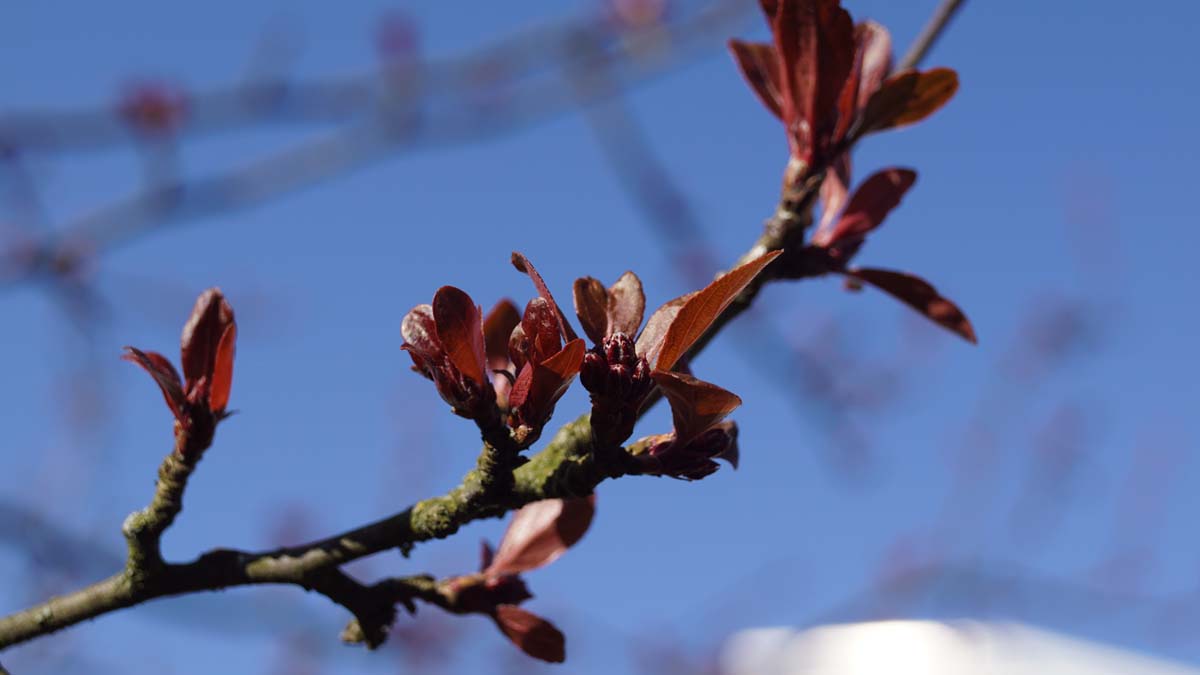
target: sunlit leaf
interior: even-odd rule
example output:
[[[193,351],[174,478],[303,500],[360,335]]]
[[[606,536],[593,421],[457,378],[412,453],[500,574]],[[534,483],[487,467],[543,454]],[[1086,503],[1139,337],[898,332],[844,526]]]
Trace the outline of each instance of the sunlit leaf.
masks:
[[[657,358],[667,332],[682,306],[698,292],[693,292],[673,299],[662,305],[652,313],[636,342],[636,350],[638,354],[645,357],[648,363],[653,364]]]
[[[181,344],[182,367],[185,382],[189,384],[196,382],[203,378],[211,379],[213,367],[219,343],[227,327],[234,322],[234,312],[218,288],[209,288],[198,297],[191,314],[182,331]]]
[[[514,407],[519,407],[525,423],[539,427],[548,420],[558,399],[563,395],[579,371],[586,348],[582,339],[575,339],[565,345],[562,350],[540,363],[530,362],[519,373],[510,395],[510,404]]]
[[[641,281],[633,271],[626,271],[607,291],[607,312],[608,318],[607,335],[622,333],[631,338],[635,337],[642,321],[645,309],[645,297]]]
[[[747,285],[773,260],[779,255],[781,251],[770,251],[732,270],[689,298],[681,307],[666,332],[656,361],[652,362],[656,370],[670,370]]]
[[[422,355],[430,355],[435,354],[441,350],[441,345],[437,335],[432,306],[428,304],[423,304],[415,307],[407,313],[402,321],[401,332],[404,343],[403,348]]]
[[[528,303],[520,326],[524,341],[524,359],[537,363],[559,352],[562,345],[559,322],[553,304],[543,298],[539,297],[533,299]]]
[[[667,398],[671,408],[677,442],[685,445],[721,421],[741,404],[741,399],[736,395],[722,388],[691,376],[680,373],[658,371],[653,374],[653,378]]]
[[[439,340],[450,361],[461,374],[481,386],[488,384],[487,365],[481,311],[468,294],[453,286],[443,286],[434,294],[433,313]]]
[[[862,133],[899,127],[921,121],[941,108],[957,92],[958,80],[955,70],[947,68],[935,68],[925,72],[907,71],[890,77],[870,99],[863,116]]]
[[[230,324],[226,328],[218,345],[214,366],[210,396],[210,410],[214,412],[222,412],[227,406],[231,389],[237,332],[236,324]]]
[[[586,335],[596,344],[602,342],[606,334],[608,321],[608,294],[602,283],[597,279],[590,277],[583,277],[576,280],[573,286],[573,298],[576,315],[580,322]]]

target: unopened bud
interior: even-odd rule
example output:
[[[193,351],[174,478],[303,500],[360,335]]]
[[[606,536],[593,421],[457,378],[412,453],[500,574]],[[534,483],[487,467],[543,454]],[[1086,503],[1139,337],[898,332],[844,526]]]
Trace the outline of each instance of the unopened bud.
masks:
[[[581,382],[591,395],[592,407],[591,419],[593,438],[599,447],[609,447],[620,444],[631,435],[640,407],[653,387],[649,366],[645,358],[638,355],[633,339],[619,332],[607,337],[585,355],[581,375]]]

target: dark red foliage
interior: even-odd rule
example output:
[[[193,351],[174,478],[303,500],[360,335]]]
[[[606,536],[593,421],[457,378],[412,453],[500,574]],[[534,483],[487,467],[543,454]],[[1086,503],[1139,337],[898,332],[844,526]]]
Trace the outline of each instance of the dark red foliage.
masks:
[[[527,306],[521,322],[512,332],[509,342],[509,356],[516,370],[515,381],[509,394],[509,423],[517,432],[518,438],[525,442],[532,442],[552,415],[556,404],[579,372],[586,347],[576,334],[554,299],[543,279],[531,262],[522,254],[514,252],[511,259],[515,268],[529,276],[539,294]]]
[[[621,333],[630,337],[635,336],[643,318],[645,306],[645,299],[640,279],[633,272],[627,271],[613,285],[606,289],[599,281],[591,277],[584,277],[576,280],[573,290],[573,295],[576,312],[585,333],[598,346],[605,337]]]
[[[533,282],[541,298],[545,299],[553,308],[558,319],[564,340],[572,340],[576,338],[574,331],[554,299],[543,279],[531,262],[522,254],[514,251],[511,256],[511,262],[517,270],[528,275]]]
[[[898,74],[884,81],[878,90],[869,100],[862,114],[861,132],[864,133],[909,125],[921,121],[941,108],[957,92],[958,80],[955,70],[947,68],[936,68],[925,72],[907,71]]]
[[[832,249],[838,249],[846,259],[853,253],[852,249],[862,242],[866,235],[881,224],[888,214],[899,205],[902,198],[915,182],[917,173],[909,169],[892,168],[877,172],[863,182],[846,204],[840,218],[815,233],[812,239],[812,245]]]
[[[685,374],[659,371],[652,376],[664,393],[671,407],[676,440],[681,444],[686,445],[723,420],[728,414],[741,405],[741,399],[736,395],[715,385]]]
[[[901,272],[871,268],[850,269],[846,273],[852,277],[868,283],[902,301],[933,321],[959,335],[973,344],[977,342],[975,331],[964,313],[951,301],[941,296],[933,286],[921,278]]]
[[[589,335],[602,335],[602,340],[585,356],[581,379],[591,396],[593,440],[602,448],[618,445],[630,437],[642,406],[661,373],[669,373],[733,301],[781,252],[772,251],[739,266],[699,291],[667,302],[652,314],[636,343],[630,337],[637,328],[644,310],[644,297],[640,281],[631,273],[627,273],[607,291],[595,280],[588,278],[577,280],[575,287],[576,310]],[[601,306],[604,310],[604,329],[601,333]]]
[[[674,432],[642,439],[634,446],[640,450],[636,456],[645,473],[692,481],[702,479],[717,471],[719,466],[715,460],[723,459],[736,468],[738,463],[737,426],[732,422],[721,422],[704,431],[688,442],[679,440]]]
[[[517,377],[509,395],[510,410],[510,424],[515,428],[523,427],[529,430],[526,434],[536,436],[551,416],[556,404],[580,370],[586,346],[581,339],[574,339],[544,360],[527,360]]]
[[[500,376],[494,378],[493,382],[498,408],[508,409],[508,396],[515,374],[509,354],[509,342],[514,330],[521,323],[521,315],[516,306],[510,301],[506,299],[498,302],[484,318],[483,327],[488,368],[492,373]]]
[[[911,275],[883,270],[852,268],[849,264],[861,247],[869,233],[880,226],[888,214],[899,205],[902,198],[915,182],[916,173],[909,169],[892,168],[878,172],[864,181],[849,199],[841,213],[836,213],[838,198],[827,198],[822,223],[803,253],[807,260],[806,267],[824,272],[835,272],[875,286],[901,300],[935,322],[975,344],[976,340],[973,328],[963,312],[954,303],[940,295],[928,282]],[[825,181],[841,179],[834,174],[830,174]]]
[[[551,622],[517,606],[532,597],[520,574],[551,563],[582,538],[595,515],[595,495],[584,498],[543,500],[529,504],[516,512],[494,555],[485,541],[482,547],[481,573],[456,577],[443,582],[443,589],[453,600],[452,612],[484,614],[490,616],[504,635],[526,654],[545,661],[562,662],[565,658],[565,637]]]
[[[444,286],[437,291],[432,305],[419,305],[407,314],[402,323],[403,349],[409,353],[416,371],[433,381],[439,394],[452,408],[455,414],[475,420],[487,420],[495,416],[495,391],[489,380],[481,311],[466,293],[454,287]]]
[[[891,40],[883,27],[868,21],[855,26],[839,0],[774,0],[760,3],[774,35],[771,45],[730,40],[730,48],[739,67],[750,86],[765,106],[785,123],[791,157],[784,184],[794,187],[802,185],[810,176],[831,166],[864,133],[915,123],[933,113],[952,97],[958,85],[954,71],[944,68],[923,72],[910,71],[889,77]]]
[[[650,360],[655,370],[666,371],[672,369],[729,305],[762,270],[779,255],[780,251],[770,251],[733,269],[684,301],[671,321],[662,337],[661,343],[646,345],[647,352],[656,356]]]
[[[645,358],[637,354],[634,341],[622,332],[606,337],[585,355],[580,376],[583,386],[589,391],[592,404],[591,422],[594,442],[600,447],[612,447],[620,444],[632,434],[642,403],[654,387],[650,368]]]
[[[496,552],[484,567],[483,573],[493,575],[517,574],[535,569],[551,563],[582,538],[590,525],[595,513],[595,495],[589,497],[570,499],[551,499],[532,503],[517,511],[507,529]]]
[[[512,642],[528,655],[547,662],[560,663],[565,661],[565,636],[550,622],[515,605],[498,605],[492,617],[500,629]]]
[[[184,375],[183,380],[167,358],[156,352],[147,352],[128,346],[122,358],[137,364],[149,373],[158,385],[170,410],[182,429],[202,431],[210,435],[214,423],[227,416],[226,409],[230,393],[237,332],[233,310],[219,290],[213,288],[204,291],[198,298],[181,336],[181,359]]]

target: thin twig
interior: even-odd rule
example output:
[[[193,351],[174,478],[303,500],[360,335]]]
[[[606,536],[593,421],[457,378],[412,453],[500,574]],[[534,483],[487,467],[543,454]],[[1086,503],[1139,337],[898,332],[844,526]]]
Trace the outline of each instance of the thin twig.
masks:
[[[966,0],[943,0],[905,55],[895,66],[895,70],[901,71],[915,67],[921,63],[938,40],[944,33],[950,21]]]
[[[198,91],[179,91],[186,98],[186,109],[171,135],[194,137],[238,131],[268,123],[303,127],[344,123],[371,113],[386,98],[391,105],[399,103],[414,107],[430,100],[460,98],[482,87],[522,80],[562,65],[562,58],[572,51],[572,39],[582,26],[596,26],[594,17],[538,25],[506,36],[464,57],[424,62],[414,53],[410,62],[383,63],[379,68],[347,76],[300,80],[279,74]],[[33,109],[0,113],[0,148],[14,148],[27,153],[56,153],[92,150],[138,142],[139,136],[115,103],[76,109]],[[611,45],[625,41],[642,44],[662,39],[678,50],[680,39],[694,46],[719,27],[726,27],[750,9],[735,0],[716,0],[697,12],[689,12],[675,24],[626,29],[611,25],[603,27]],[[482,80],[489,73],[499,76],[493,83]]]
[[[564,47],[565,38],[556,42],[559,60],[546,53],[533,74],[507,73],[472,98],[469,91],[431,111],[419,92],[394,91],[391,96],[375,96],[344,124],[334,130],[266,156],[201,178],[145,185],[130,194],[67,222],[55,224],[53,236],[21,242],[0,251],[0,287],[43,278],[57,278],[78,270],[81,263],[132,239],[163,227],[251,207],[406,151],[460,144],[507,133],[563,113],[577,103],[573,92],[565,91],[555,73],[580,67],[569,59],[578,52]],[[605,49],[590,65],[618,75],[625,87],[666,71],[686,55],[711,46],[711,39],[747,11],[741,2],[715,0],[702,9],[659,29],[635,31],[617,40],[603,37],[604,30],[587,23],[562,32],[568,36],[590,33]],[[457,67],[477,73],[503,64],[489,60],[491,52],[484,50]],[[670,44],[669,58],[641,59],[639,50],[658,43]],[[519,60],[527,67],[531,56]]]

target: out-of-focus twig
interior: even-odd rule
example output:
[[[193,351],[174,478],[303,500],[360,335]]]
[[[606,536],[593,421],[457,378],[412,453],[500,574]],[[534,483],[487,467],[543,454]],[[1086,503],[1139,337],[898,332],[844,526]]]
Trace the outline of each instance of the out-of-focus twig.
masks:
[[[197,136],[233,132],[265,124],[321,125],[346,123],[370,114],[385,99],[411,101],[444,97],[457,98],[488,83],[481,78],[490,72],[513,82],[559,66],[572,49],[571,38],[583,26],[605,34],[610,46],[620,49],[632,45],[646,47],[658,42],[667,52],[677,50],[690,51],[749,11],[740,1],[714,0],[695,12],[683,12],[675,25],[652,27],[660,33],[634,28],[622,33],[615,24],[599,25],[595,18],[549,23],[516,32],[465,57],[436,62],[420,62],[413,53],[411,63],[383,63],[379,69],[346,76],[304,80],[290,78],[274,68],[251,80],[203,91],[177,91],[185,108],[174,135]],[[136,131],[122,114],[118,104],[76,109],[31,109],[0,114],[0,148],[41,153],[59,153],[122,146],[138,140]]]
[[[663,72],[684,59],[711,46],[748,8],[731,0],[715,0],[699,10],[678,16],[665,25],[621,31],[589,21],[534,36],[526,35],[445,66],[426,66],[419,77],[388,80],[388,73],[380,74],[370,95],[358,91],[360,86],[310,93],[314,98],[351,106],[341,128],[282,151],[203,178],[148,183],[131,194],[54,228],[55,237],[22,241],[0,251],[0,284],[72,274],[90,257],[160,227],[246,208],[331,178],[399,152],[474,141],[512,131],[560,114],[576,103],[576,96],[562,87],[559,71],[576,69],[568,39],[586,34],[604,50],[593,66],[606,69],[625,87]],[[84,122],[60,114],[62,129],[12,121],[0,138],[16,151],[76,133],[91,143],[112,142],[119,135],[96,120],[109,117],[92,112],[83,114]],[[200,97],[216,108],[226,105],[242,111],[236,115],[191,129],[197,133],[249,123],[244,110],[230,103],[228,91]],[[427,81],[458,83],[461,87],[440,92],[452,94],[440,103],[426,91]],[[119,139],[134,140],[127,128],[120,129]]]

